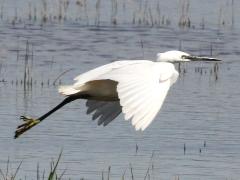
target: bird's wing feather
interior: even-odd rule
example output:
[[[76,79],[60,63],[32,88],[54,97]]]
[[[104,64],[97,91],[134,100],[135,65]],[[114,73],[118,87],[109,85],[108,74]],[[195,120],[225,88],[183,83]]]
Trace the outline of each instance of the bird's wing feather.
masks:
[[[99,76],[110,72],[116,69],[126,66],[126,65],[144,63],[149,62],[151,61],[143,60],[124,60],[120,61],[117,61],[101,66],[86,72],[74,78],[75,82],[76,81],[73,85],[65,86],[60,86],[58,90],[59,92],[60,93],[64,95],[69,95],[74,94],[80,91],[81,91],[81,87],[87,82],[99,79]]]
[[[74,88],[76,88],[76,89],[83,84],[89,81],[94,80],[100,76],[107,73],[119,68],[126,66],[126,65],[135,64],[147,62],[150,62],[146,60],[120,60],[122,61],[117,61],[101,66],[86,72],[74,78],[74,80],[77,82],[74,84]]]
[[[154,62],[148,63],[143,63],[125,66],[111,71],[99,77],[99,79],[110,79],[118,82],[117,89],[118,95],[120,100],[120,104],[126,120],[132,119],[132,124],[136,130],[144,130],[153,120],[157,114],[161,107],[163,103],[168,91],[171,84],[171,79],[175,72],[174,65],[167,63],[161,63],[161,66],[157,66]]]
[[[92,120],[98,119],[98,125],[104,124],[102,125],[106,126],[108,124],[118,116],[122,111],[122,109],[120,105],[119,101],[111,101],[113,102],[107,101],[101,101],[91,100],[87,100],[86,105],[88,109],[87,110],[87,114],[92,114]]]

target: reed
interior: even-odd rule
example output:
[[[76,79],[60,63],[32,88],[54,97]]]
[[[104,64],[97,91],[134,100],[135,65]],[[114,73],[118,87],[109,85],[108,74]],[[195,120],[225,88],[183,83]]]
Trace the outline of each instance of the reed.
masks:
[[[145,1],[144,5],[143,16],[143,20],[142,20],[145,25],[146,25],[150,24],[148,22],[148,15],[149,17],[148,10],[148,1]]]
[[[108,169],[108,173],[107,180],[110,180],[110,176],[111,166],[109,166]]]
[[[234,8],[235,4],[234,6],[234,0],[232,0],[231,3],[231,24],[233,29],[235,22],[235,15]]]
[[[140,42],[142,55],[144,60],[145,57],[144,50],[144,44],[141,38]]]
[[[222,8],[221,6],[219,10],[218,21],[218,29],[220,29],[221,25],[225,24],[223,19],[222,18],[223,14],[222,16],[223,12]]]
[[[111,24],[116,25],[117,25],[117,19],[118,5],[118,1],[116,0],[112,0],[111,3],[112,7],[111,5],[112,9],[111,7]]]
[[[205,28],[205,20],[203,16],[201,23],[200,24],[201,29],[204,30]]]
[[[42,23],[46,23],[48,20],[48,7],[47,0],[41,0],[43,9],[42,10],[41,15],[42,13],[42,17],[41,20],[42,18]]]
[[[149,168],[149,166],[145,175],[144,180],[148,179],[146,178],[150,179]]]
[[[29,44],[27,40],[26,46],[26,50],[24,64],[24,75],[23,79],[24,87],[24,92],[26,90],[27,86],[27,84],[29,77],[30,74],[28,73],[30,73],[28,64],[29,56]]]
[[[0,75],[2,73],[3,65],[2,61],[1,63],[0,61]]]
[[[62,73],[58,75],[56,79],[53,81],[53,85],[55,86],[57,81],[61,79],[59,78],[61,77],[65,74],[71,71],[72,70],[74,69],[72,68],[67,70],[66,70],[62,72]],[[60,82],[61,81],[59,81],[59,82]]]
[[[28,40],[26,43],[26,45],[24,59],[24,72],[22,81],[21,79],[20,82],[21,86],[23,83],[24,88],[24,92],[29,89],[32,88],[33,82],[32,74],[33,70],[33,56],[34,58],[33,51],[33,47],[29,42]],[[17,61],[18,61],[20,56],[19,53],[19,49],[17,52]],[[16,80],[16,85],[18,84]]]
[[[191,26],[191,21],[189,16],[190,2],[187,0],[183,0],[185,1],[181,1],[180,6],[180,16],[179,20],[178,25],[180,28],[190,28]]]
[[[161,27],[169,26],[173,24],[175,28],[195,28],[194,24],[198,24],[202,30],[206,28],[206,18],[202,17],[199,22],[192,22],[190,13],[191,7],[190,0],[179,0],[178,9],[178,19],[175,25],[172,18],[162,10],[161,9],[161,5],[159,0],[155,1],[142,0],[140,1],[125,1],[111,0],[107,6],[101,4],[106,1],[97,0],[93,3],[88,3],[91,1],[83,0],[77,0],[73,1],[67,0],[57,0],[53,1],[45,0],[41,0],[39,6],[29,1],[26,11],[23,15],[22,10],[15,8],[15,16],[8,18],[14,27],[18,23],[34,22],[34,23],[39,21],[40,25],[44,25],[46,23],[61,23],[67,21],[71,21],[72,18],[68,17],[69,12],[76,12],[74,17],[75,21],[82,25],[93,26],[100,26],[100,22],[114,26],[129,23],[139,26],[154,27],[152,26]],[[228,25],[234,28],[235,20],[235,13],[234,9],[235,5],[235,0],[228,0],[226,4],[220,6],[217,25],[219,28]],[[0,20],[4,21],[5,14],[6,10],[4,9],[5,5],[5,0],[2,0],[0,7]],[[103,17],[102,12],[109,11],[110,13],[110,17]],[[122,13],[125,16],[132,16],[122,19],[121,17]],[[52,5],[56,10],[51,11]],[[134,7],[127,7],[131,5],[132,3]],[[128,22],[125,22],[126,18]],[[26,15],[27,13],[27,17],[23,16]]]
[[[3,19],[4,14],[3,16],[4,10],[4,6],[5,0],[2,1],[0,7],[1,5],[0,11],[1,9],[0,13],[0,17],[2,21]]]
[[[83,4],[82,0],[77,0],[75,5],[77,6],[78,12],[78,17],[75,18],[76,22],[77,21],[81,20],[81,13],[83,5]]]
[[[186,153],[186,146],[185,142],[183,148],[184,152],[184,156]]]
[[[28,20],[31,21],[32,19],[32,3],[30,2],[28,2]]]
[[[34,5],[33,15],[33,19],[35,23],[37,20],[37,9]]]
[[[104,171],[102,171],[101,176],[102,178],[100,179],[104,180]]]
[[[134,180],[133,169],[132,165],[130,163],[130,169],[131,175],[131,179]]]
[[[88,9],[87,0],[83,0],[84,13],[85,15],[86,25],[89,25],[89,20]]]
[[[125,169],[122,175],[122,178],[120,179],[125,180],[126,169]]]
[[[61,179],[65,172],[65,170],[63,171],[59,178],[58,179],[57,171],[56,173],[58,165],[62,155],[62,149],[61,151],[56,162],[56,164],[53,160],[51,163],[51,168],[48,178],[48,180],[57,180]]]
[[[87,2],[89,1],[85,0],[81,0],[77,2],[80,2],[76,4],[79,6],[79,10],[80,14],[79,19],[81,20],[80,23],[83,22],[84,24],[89,25],[89,8]]]
[[[22,161],[21,161],[15,171],[11,172],[10,167],[10,161],[9,156],[6,164],[6,169],[4,173],[4,170],[0,169],[0,174],[2,178],[0,179],[5,180],[15,180],[16,177],[19,171],[22,164]]]
[[[151,8],[147,9],[149,10],[149,14],[151,27],[155,26],[154,25],[154,21]]]
[[[156,8],[156,13],[157,15],[155,23],[156,25],[160,25],[161,21],[161,13],[160,4],[158,0]]]
[[[101,16],[100,12],[100,8],[101,0],[97,0],[96,3],[96,13],[95,22],[95,26],[99,26],[100,24],[100,14]]]
[[[139,147],[136,143],[135,150],[135,154],[139,153],[138,152]]]
[[[46,169],[41,170],[39,163],[37,163],[36,171],[36,175],[34,179],[41,180],[46,180],[44,179],[53,180],[70,179],[66,177],[66,169],[59,171],[59,166],[61,158],[62,158],[63,150],[61,150],[56,160],[52,160],[50,163],[50,167],[46,170]],[[3,180],[12,180],[19,179],[18,174],[21,169],[22,164],[23,162],[22,161],[17,165],[16,169],[11,168],[14,166],[11,163],[9,157],[6,162],[6,166],[3,170],[0,166],[0,179]],[[156,156],[157,156],[156,151],[154,150],[151,155],[148,167],[147,166],[146,172],[141,179],[146,180],[148,180],[155,179],[154,174],[154,172],[156,172],[153,161],[154,161]],[[127,170],[129,170],[129,177],[126,179],[130,179],[132,180],[136,179],[134,175],[133,167],[131,163],[130,163],[128,168],[127,166],[120,178],[121,180],[125,180],[126,178]],[[106,172],[104,170],[101,172],[100,179],[105,180],[103,179],[110,180],[111,180],[111,171],[112,167],[108,165],[108,168]],[[205,140],[200,148],[199,146],[198,153],[200,154],[205,152],[202,150],[206,150],[206,142]],[[180,175],[175,175],[172,179],[178,180],[180,179]],[[80,180],[84,180],[86,178],[82,177],[81,176]],[[184,142],[184,146],[186,150],[186,145]],[[104,177],[104,173],[106,173],[106,177]],[[25,179],[27,180],[26,176]],[[33,178],[32,176],[31,179]]]
[[[235,14],[234,9],[235,5],[234,0],[230,0],[232,1],[227,1],[226,4],[220,6],[218,16],[218,20],[217,24],[219,29],[223,27],[223,28],[228,27],[229,27],[233,28],[235,23]]]
[[[143,4],[141,0],[138,7],[138,8],[136,12],[137,12],[137,21],[138,25],[141,25],[143,22],[143,12],[142,14],[143,9],[142,11],[143,8],[142,5],[143,7],[142,3]]]
[[[58,19],[58,22],[61,22],[63,18],[63,11],[62,4],[62,0],[59,0],[58,3],[58,17],[57,15]]]
[[[67,12],[69,8],[70,1],[68,0],[64,0],[63,4],[64,14],[64,21],[68,20],[67,19]]]

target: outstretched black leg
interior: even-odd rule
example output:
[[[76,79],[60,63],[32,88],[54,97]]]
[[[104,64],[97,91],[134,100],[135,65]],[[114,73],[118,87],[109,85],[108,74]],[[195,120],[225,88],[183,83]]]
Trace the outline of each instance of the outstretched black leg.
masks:
[[[76,95],[71,95],[66,98],[59,104],[48,112],[40,117],[36,119],[30,118],[31,117],[21,116],[20,119],[21,119],[25,122],[24,123],[18,126],[15,132],[15,136],[14,137],[15,139],[19,137],[22,134],[33,127],[38,124],[53,113],[65,105],[77,99],[82,98],[86,98],[84,97],[80,97]]]

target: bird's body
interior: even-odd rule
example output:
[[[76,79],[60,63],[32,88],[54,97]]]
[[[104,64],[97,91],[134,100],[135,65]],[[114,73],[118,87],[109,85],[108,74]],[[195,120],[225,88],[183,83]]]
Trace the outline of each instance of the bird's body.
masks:
[[[155,81],[159,83],[169,80],[172,84],[177,80],[178,74],[174,67],[171,63],[161,62],[155,62],[144,60],[128,60],[124,61],[117,61],[94,69],[74,78],[76,82],[72,85],[68,86],[59,86],[59,93],[67,96],[75,94],[87,94],[91,99],[95,100],[110,101],[114,101],[119,100],[119,94],[121,90],[120,88],[123,84],[128,87],[128,92],[133,89],[139,91],[141,88],[149,85],[148,83]],[[136,85],[130,88],[131,84]]]
[[[64,95],[69,96],[73,95],[81,97],[83,95],[89,100],[102,101],[106,104],[113,101],[119,101],[119,107],[124,114],[126,120],[132,119],[132,125],[135,126],[136,130],[144,130],[152,121],[161,107],[170,86],[177,80],[178,74],[173,65],[174,64],[163,62],[155,62],[144,60],[135,60],[133,61],[129,60],[127,61],[117,61],[100,67],[87,72],[75,78],[76,81],[73,85],[60,87],[59,92]],[[106,119],[110,118],[106,114],[112,115],[111,109],[106,109],[103,112],[102,105],[94,110],[98,112],[102,110],[98,117],[100,118],[104,115]]]
[[[103,101],[115,101],[119,100],[117,92],[117,82],[112,80],[107,79],[99,80],[94,80],[94,79],[80,85],[71,85],[63,86],[59,87],[59,93],[63,95],[70,96],[76,94],[74,95],[79,95],[80,98],[83,95],[88,95],[87,98],[88,99]]]
[[[122,112],[123,112],[125,120],[131,120],[132,124],[136,130],[145,130],[154,119],[161,107],[171,85],[175,83],[179,75],[173,64],[165,61],[177,61],[186,61],[186,57],[194,57],[186,53],[178,51],[165,52],[167,53],[158,54],[157,62],[146,60],[125,60],[113,62],[99,67],[84,73],[74,78],[75,82],[73,85],[63,86],[59,87],[59,92],[67,97],[63,101],[54,108],[42,116],[36,119],[28,118],[24,116],[20,117],[26,122],[19,126],[15,133],[15,138],[34,126],[56,111],[66,104],[77,99],[87,99],[86,105],[87,107],[87,114],[92,114],[92,120],[98,119],[98,124],[106,125],[118,116]]]

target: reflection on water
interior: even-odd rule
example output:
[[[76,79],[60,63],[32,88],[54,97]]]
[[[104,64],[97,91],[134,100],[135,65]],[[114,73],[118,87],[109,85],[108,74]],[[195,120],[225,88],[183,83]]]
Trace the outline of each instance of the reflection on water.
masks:
[[[4,55],[0,60],[0,168],[4,168],[8,155],[14,167],[23,160],[22,168],[18,176],[31,178],[36,176],[37,163],[39,162],[41,169],[48,169],[51,158],[55,158],[63,147],[63,154],[60,164],[60,169],[67,169],[66,176],[76,180],[82,177],[89,179],[100,179],[103,173],[107,178],[109,166],[111,179],[118,179],[124,176],[131,179],[132,173],[136,179],[143,179],[146,175],[152,179],[173,179],[178,176],[182,179],[239,179],[240,156],[239,109],[239,81],[238,74],[240,66],[238,62],[239,48],[239,35],[238,26],[233,29],[216,30],[211,28],[182,30],[177,28],[137,27],[126,25],[95,27],[82,26],[78,24],[52,25],[41,27],[37,25],[24,27],[20,24],[14,27],[1,25],[0,46]],[[154,59],[157,52],[180,48],[196,55],[208,55],[212,54],[224,60],[222,63],[192,63],[174,64],[180,73],[179,81],[172,87],[162,108],[155,120],[144,133],[136,132],[129,122],[123,120],[122,115],[105,127],[97,126],[96,122],[91,122],[91,117],[86,115],[85,102],[77,101],[66,106],[40,125],[30,131],[19,139],[13,140],[13,134],[16,127],[20,122],[19,118],[21,114],[36,117],[44,113],[63,99],[57,92],[57,85],[62,84],[71,84],[75,76],[88,70],[118,59]],[[29,73],[29,79],[24,86],[24,76],[25,72]],[[28,39],[29,49],[26,54],[26,43]]]

